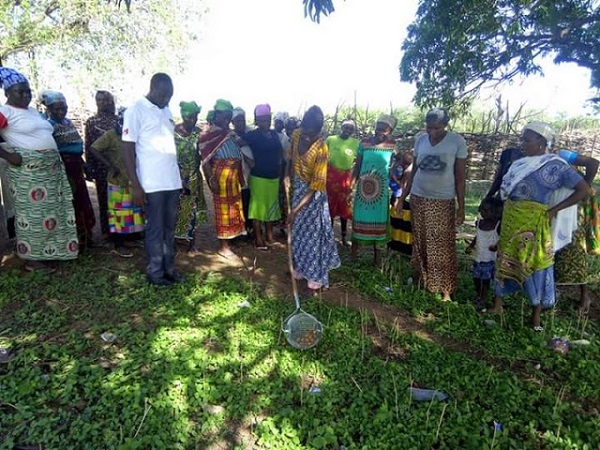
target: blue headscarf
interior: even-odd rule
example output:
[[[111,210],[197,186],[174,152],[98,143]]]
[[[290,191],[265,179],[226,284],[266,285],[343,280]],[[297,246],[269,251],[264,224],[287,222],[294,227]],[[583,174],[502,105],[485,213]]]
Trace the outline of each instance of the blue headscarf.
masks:
[[[64,96],[61,92],[53,90],[45,90],[41,96],[41,102],[47,107],[55,103],[61,102],[66,104],[66,100]]]
[[[23,83],[28,83],[28,80],[20,73],[13,69],[6,67],[0,67],[0,78],[3,90],[7,90],[12,86],[16,84]]]

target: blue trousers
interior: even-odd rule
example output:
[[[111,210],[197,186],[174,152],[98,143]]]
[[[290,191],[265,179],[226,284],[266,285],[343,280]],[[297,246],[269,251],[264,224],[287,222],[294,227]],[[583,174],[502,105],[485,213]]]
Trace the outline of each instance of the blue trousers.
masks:
[[[145,244],[147,260],[146,272],[148,277],[154,280],[160,279],[167,273],[172,273],[174,269],[175,239],[175,228],[177,220],[180,190],[173,190],[169,191],[161,191],[146,194],[145,215],[146,213]]]

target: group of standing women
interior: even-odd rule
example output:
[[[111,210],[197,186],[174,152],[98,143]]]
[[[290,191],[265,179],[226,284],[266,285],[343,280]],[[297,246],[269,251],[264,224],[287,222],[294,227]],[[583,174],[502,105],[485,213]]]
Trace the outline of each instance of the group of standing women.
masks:
[[[306,280],[308,289],[316,290],[328,286],[328,271],[340,265],[327,201],[326,184],[329,152],[321,133],[324,121],[323,113],[316,105],[307,110],[298,129],[287,129],[285,136],[282,129],[271,129],[272,115],[270,106],[266,104],[258,105],[254,111],[255,130],[248,131],[245,126],[245,113],[236,107],[235,131],[230,129],[229,124],[233,117],[234,109],[230,102],[218,99],[214,107],[209,128],[200,135],[199,144],[201,164],[213,197],[216,228],[220,255],[228,259],[234,255],[230,245],[231,240],[246,233],[245,219],[251,219],[255,245],[258,251],[267,251],[276,244],[273,234],[273,227],[283,216],[283,212],[289,207],[280,195],[282,183],[290,200],[287,222],[291,228],[291,240],[293,260],[293,277]],[[244,213],[242,188],[247,185],[249,192],[247,218]]]
[[[145,222],[142,208],[133,204],[133,195],[123,159],[121,132],[124,108],[116,116],[114,98],[108,91],[98,91],[96,98],[98,113],[85,122],[85,142],[81,137],[74,123],[67,118],[68,107],[64,95],[58,91],[46,90],[40,95],[40,103],[46,107],[45,116],[30,106],[32,94],[28,80],[21,74],[10,68],[0,67],[0,76],[7,100],[5,105],[0,106],[0,157],[8,163],[8,176],[15,213],[16,250],[19,257],[26,260],[25,270],[55,272],[57,261],[75,259],[79,252],[93,245],[94,212],[86,184],[86,177],[96,182],[100,216],[100,228],[104,234],[109,234],[114,243],[116,254],[129,258],[134,255],[126,245],[126,237],[138,235],[143,231]],[[197,147],[200,131],[196,126],[199,107],[193,102],[182,102],[181,111],[183,122],[176,128],[175,138],[183,186],[176,233],[193,248],[196,224],[205,216],[205,203],[199,171],[199,158]],[[85,149],[86,164],[83,159]]]
[[[271,129],[272,113],[269,104],[258,105],[254,111],[255,130],[247,130],[244,111],[221,99],[215,103],[204,132],[197,125],[200,108],[195,102],[180,102],[181,123],[175,127],[175,140],[182,183],[175,236],[188,242],[190,251],[195,248],[196,227],[207,218],[203,188],[205,179],[213,198],[219,254],[227,259],[234,255],[229,242],[253,229],[256,249],[265,252],[275,244],[273,226],[285,216],[289,206],[282,202],[282,185],[290,202],[287,222],[291,230],[292,276],[306,280],[308,289],[318,290],[329,285],[329,271],[341,265],[333,234],[333,219],[341,218],[342,244],[347,246],[348,220],[352,220],[352,258],[356,258],[361,245],[373,245],[374,263],[379,262],[380,248],[389,242],[390,221],[395,243],[403,250],[402,238],[410,250],[415,283],[448,301],[456,291],[457,265],[454,228],[465,219],[465,176],[467,149],[464,138],[446,129],[450,120],[446,111],[436,107],[426,114],[426,132],[415,137],[414,152],[398,155],[392,134],[397,120],[388,114],[378,118],[373,136],[360,141],[352,136],[356,131],[354,121],[343,121],[340,135],[323,138],[324,113],[315,105],[306,111],[298,129],[285,129],[286,116],[277,115],[278,127]],[[67,116],[67,101],[59,91],[45,91],[41,96],[48,118],[29,106],[33,96],[27,79],[15,70],[1,67],[0,75],[7,99],[6,105],[0,106],[0,158],[6,160],[14,205],[18,255],[27,261],[26,270],[54,271],[57,261],[77,258],[78,252],[91,245],[95,218],[84,176],[96,181],[102,231],[112,235],[118,255],[129,256],[124,237],[144,230],[143,210],[135,205],[122,154],[123,108],[116,116],[114,98],[106,90],[97,92],[98,113],[85,123],[85,142]],[[535,330],[541,330],[541,309],[555,305],[555,282],[580,284],[584,306],[587,301],[584,240],[583,209],[576,206],[588,197],[599,161],[572,152],[548,153],[556,137],[549,125],[533,121],[523,129],[520,149],[503,152],[500,169],[488,197],[499,191],[503,207],[501,226],[492,227],[499,235],[498,245],[486,250],[496,254],[493,312],[501,312],[504,296],[524,289],[532,305],[531,323]],[[582,176],[571,166],[583,166],[586,173]]]
[[[521,139],[521,149],[512,149],[501,157],[501,166],[488,197],[500,192],[498,202],[503,203],[501,226],[496,221],[487,234],[499,233],[498,241],[484,250],[486,254],[498,259],[489,274],[494,281],[495,300],[491,313],[502,311],[502,297],[520,290],[526,291],[532,306],[531,324],[534,330],[541,331],[541,310],[555,305],[555,284],[577,284],[581,286],[581,304],[588,309],[590,301],[586,290],[587,268],[584,242],[586,234],[595,233],[591,246],[598,243],[598,201],[577,209],[577,205],[589,195],[599,164],[595,159],[564,150],[556,154],[548,153],[556,136],[548,124],[534,121],[525,127]],[[398,174],[394,166],[395,143],[391,136],[395,123],[393,118],[384,116],[378,119],[374,136],[359,143],[351,181],[345,194],[353,205],[352,257],[356,256],[360,244],[372,244],[376,264],[379,256],[378,246],[388,240],[388,221],[391,216],[392,236],[407,234],[396,225],[409,220],[412,237],[412,261],[414,283],[448,301],[456,293],[457,284],[456,226],[462,224],[465,218],[465,179],[467,152],[465,140],[459,135],[447,130],[449,118],[445,109],[435,108],[426,114],[426,132],[415,137],[414,152],[396,156]],[[344,198],[340,193],[341,181],[328,192],[333,204]],[[393,194],[391,212],[388,217],[389,201],[387,181],[390,176]],[[336,161],[335,153],[330,154],[330,172],[338,179],[337,169],[331,170]],[[404,250],[399,238],[392,241],[392,248]],[[351,218],[336,210],[331,217]],[[585,168],[585,175],[580,175],[572,166]],[[343,221],[342,237],[347,233]]]
[[[411,255],[415,282],[432,292],[441,294],[448,301],[456,289],[456,277],[457,267],[455,245],[455,225],[464,222],[465,169],[467,154],[466,143],[462,137],[446,130],[449,120],[447,111],[437,108],[429,111],[426,117],[427,132],[417,135],[413,154],[396,155],[395,139],[391,136],[397,120],[391,116],[382,116],[377,121],[374,137],[361,141],[354,166],[353,183],[355,192],[353,202],[353,239],[352,258],[356,257],[359,244],[373,245],[374,261],[378,265],[380,252],[379,248],[389,242],[390,216],[394,238],[389,246]],[[388,184],[392,187],[393,196],[390,203]],[[406,200],[410,194],[410,208]]]

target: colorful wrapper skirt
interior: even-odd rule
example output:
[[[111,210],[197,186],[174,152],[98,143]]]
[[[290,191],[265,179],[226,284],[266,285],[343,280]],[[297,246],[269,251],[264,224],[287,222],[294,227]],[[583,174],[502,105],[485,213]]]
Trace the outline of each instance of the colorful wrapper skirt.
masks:
[[[213,193],[213,198],[215,213],[217,239],[231,239],[246,234],[241,195],[240,176],[241,164],[239,160],[231,159],[214,159],[212,162],[213,175],[214,179],[218,181],[219,191],[218,195]]]
[[[586,227],[584,211],[581,207],[578,210],[578,217],[579,221],[577,230],[573,233],[572,242],[560,250],[555,254],[554,269],[555,280],[556,284],[566,285],[585,284],[588,282],[588,264],[586,248]]]
[[[352,219],[352,210],[348,200],[351,190],[350,188],[352,176],[352,170],[339,170],[330,165],[329,164],[327,175],[327,191],[328,201],[331,218],[339,217],[345,219]]]
[[[554,256],[549,220],[547,218],[547,205],[531,201],[515,201],[507,200],[504,205],[496,268],[496,276],[494,287],[496,295],[501,297],[522,290],[526,292],[532,306],[541,305],[547,309],[555,305]]]
[[[201,223],[205,223],[207,219],[206,202],[204,197],[202,180],[198,174],[188,177],[182,176],[184,187],[181,192],[179,201],[178,214],[178,218],[175,230],[175,238],[190,241],[194,239],[196,227]]]
[[[600,254],[600,195],[594,192],[589,197],[583,206],[584,218],[584,227],[586,235],[586,249],[589,254],[599,256]]]
[[[361,244],[369,244],[373,243],[378,244],[385,245],[389,239],[388,233],[389,213],[389,191],[388,168],[383,166],[371,166],[365,162],[362,163],[365,168],[358,178],[356,185],[356,191],[354,196],[353,215],[352,217],[353,225],[352,241]],[[373,149],[372,153],[376,153]]]
[[[78,252],[78,244],[75,213],[73,207],[71,190],[60,155],[56,149],[33,150],[19,148],[15,150],[22,156],[22,163],[19,167],[10,165],[8,170],[15,211],[15,223],[17,239],[17,253],[20,258],[40,261],[76,259]]]
[[[391,240],[388,243],[388,248],[409,256],[412,255],[413,239],[410,204],[405,200],[401,211],[399,212],[392,206],[390,209],[390,236]]]
[[[133,200],[133,193],[131,188],[108,184],[107,190],[109,232],[115,234],[129,234],[143,231],[145,226],[143,211],[140,207],[134,205]]]

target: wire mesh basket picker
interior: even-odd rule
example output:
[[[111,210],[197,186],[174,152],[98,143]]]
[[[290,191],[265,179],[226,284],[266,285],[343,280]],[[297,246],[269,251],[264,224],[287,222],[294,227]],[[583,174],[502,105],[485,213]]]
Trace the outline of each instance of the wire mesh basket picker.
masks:
[[[287,317],[283,323],[282,330],[289,344],[298,349],[306,350],[316,346],[322,338],[323,327],[319,320],[310,314],[302,310],[297,292],[293,292],[296,305],[296,309],[292,314]],[[296,284],[294,279],[293,285]]]

